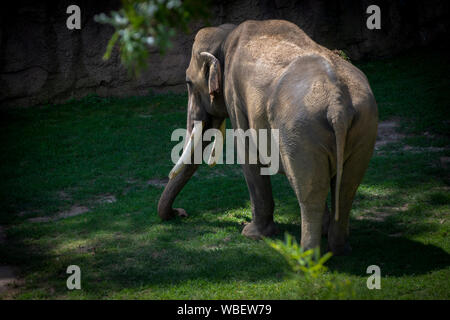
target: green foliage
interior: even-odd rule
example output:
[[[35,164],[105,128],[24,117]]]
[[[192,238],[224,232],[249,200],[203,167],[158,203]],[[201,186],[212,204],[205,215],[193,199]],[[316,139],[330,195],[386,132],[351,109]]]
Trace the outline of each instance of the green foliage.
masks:
[[[325,282],[326,287],[328,291],[325,297],[329,299],[336,299],[341,300],[350,299],[354,299],[356,296],[353,283],[347,278],[341,279],[340,280],[336,274],[331,280]]]
[[[324,265],[331,257],[333,253],[329,252],[322,256],[320,254],[320,248],[311,249],[305,251],[295,240],[295,238],[288,233],[285,233],[285,241],[278,240],[264,239],[268,245],[283,256],[288,263],[291,269],[295,273],[302,272],[310,283],[310,287],[320,290],[326,291],[323,297],[330,299],[349,299],[354,298],[355,295],[351,281],[345,278],[341,279],[334,277],[330,280],[325,279],[323,276],[328,269]]]
[[[367,76],[374,92],[379,110],[380,121],[395,117],[403,117],[402,130],[407,133],[429,133],[450,136],[449,126],[450,122],[448,108],[450,104],[450,96],[447,92],[450,85],[450,62],[448,51],[433,49],[415,51],[387,60],[380,60],[356,64]],[[436,143],[439,136],[430,138],[423,135],[422,139],[426,139],[426,145]],[[441,52],[447,52],[446,56]]]
[[[317,248],[304,251],[290,234],[286,232],[285,237],[285,242],[278,240],[265,239],[265,242],[272,248],[279,252],[286,260],[289,264],[292,270],[295,272],[301,271],[307,276],[314,278],[316,278],[323,273],[328,269],[323,264],[332,257],[331,251],[320,257],[320,248]]]
[[[112,11],[108,17],[104,12],[94,17],[95,21],[113,26],[115,31],[107,46],[104,58],[108,60],[116,43],[118,43],[120,51],[121,61],[128,69],[136,74],[141,70],[147,67],[148,52],[149,46],[156,46],[163,55],[172,45],[170,39],[175,35],[177,30],[188,32],[189,30],[188,25],[191,20],[200,18],[206,19],[208,15],[207,7],[207,1],[197,0],[122,0],[122,8],[117,11]]]

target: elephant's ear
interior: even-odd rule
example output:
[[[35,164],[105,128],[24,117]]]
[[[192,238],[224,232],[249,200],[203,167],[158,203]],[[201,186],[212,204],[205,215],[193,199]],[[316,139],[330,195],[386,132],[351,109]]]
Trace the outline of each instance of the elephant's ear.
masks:
[[[207,52],[201,52],[200,55],[205,61],[206,65],[209,66],[209,77],[208,81],[209,89],[209,93],[211,98],[211,102],[213,101],[214,97],[220,93],[221,83],[221,69],[219,60],[213,55]]]

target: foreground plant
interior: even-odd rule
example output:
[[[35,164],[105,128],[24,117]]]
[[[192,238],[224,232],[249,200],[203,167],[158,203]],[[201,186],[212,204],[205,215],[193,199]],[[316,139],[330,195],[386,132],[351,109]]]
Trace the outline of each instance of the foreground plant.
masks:
[[[285,242],[278,240],[271,240],[266,238],[265,240],[267,244],[281,254],[289,264],[293,272],[303,272],[307,277],[316,278],[328,270],[323,264],[330,259],[332,255],[331,251],[320,257],[320,248],[311,249],[304,251],[304,249],[296,242],[294,237],[287,232],[285,235]]]
[[[141,70],[147,67],[148,50],[149,46],[157,47],[161,53],[165,53],[172,45],[170,40],[178,31],[189,32],[188,24],[194,19],[200,18],[206,19],[208,15],[207,5],[208,1],[202,0],[122,0],[122,8],[117,11],[112,11],[109,16],[104,13],[95,16],[94,20],[100,23],[108,24],[114,27],[115,31],[108,43],[106,51],[103,58],[106,60],[110,58],[114,45],[118,43],[120,51],[121,61],[128,69],[136,74]]]
[[[324,264],[331,258],[332,254],[333,253],[329,252],[322,256],[320,254],[320,248],[305,250],[298,244],[293,236],[287,233],[286,233],[284,242],[280,240],[272,240],[265,237],[265,242],[284,257],[288,263],[292,271],[297,274],[299,273],[303,274],[313,287],[320,289],[326,288],[327,290],[324,297],[332,299],[349,299],[354,297],[355,295],[351,281],[347,279],[341,280],[337,279],[335,275],[331,280],[326,280],[321,276],[325,274],[328,269]]]

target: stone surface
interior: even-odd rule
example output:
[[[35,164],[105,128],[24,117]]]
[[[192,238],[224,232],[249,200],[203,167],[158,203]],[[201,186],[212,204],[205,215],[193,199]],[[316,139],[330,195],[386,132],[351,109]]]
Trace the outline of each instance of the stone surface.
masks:
[[[138,79],[131,79],[121,65],[116,51],[110,60],[103,62],[102,57],[113,29],[92,21],[95,14],[116,9],[120,4],[119,0],[110,1],[102,0],[95,1],[83,0],[76,1],[81,8],[82,30],[67,30],[66,25],[66,8],[73,2],[68,0],[54,1],[17,0],[0,2],[0,107],[21,107],[40,104],[61,102],[71,98],[79,98],[90,93],[106,96],[145,95],[151,88],[154,92],[171,91],[179,92],[185,90],[184,73],[189,61],[191,47],[195,33],[202,25],[198,23],[192,26],[192,34],[179,34],[174,41],[174,47],[162,58],[155,50],[151,50],[148,70]],[[285,19],[296,23],[317,42],[331,49],[342,49],[354,60],[387,56],[415,47],[441,41],[447,41],[449,24],[449,2],[444,0],[420,1],[377,1],[381,9],[381,30],[367,30],[366,25],[366,8],[373,2],[366,0],[343,1],[309,0],[298,1],[278,0],[241,0],[223,1],[215,0],[211,9],[211,26],[229,22],[237,24],[248,19]]]

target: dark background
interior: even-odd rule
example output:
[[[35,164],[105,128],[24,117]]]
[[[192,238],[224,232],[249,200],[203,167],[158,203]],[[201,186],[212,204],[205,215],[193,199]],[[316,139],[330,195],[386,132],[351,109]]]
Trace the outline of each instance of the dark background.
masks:
[[[116,9],[120,6],[120,1],[89,1],[85,0],[55,1],[33,1],[19,0],[3,2],[0,6],[0,107],[21,107],[41,104],[62,102],[70,98],[78,98],[94,92],[101,96],[145,95],[151,90],[155,92],[173,91],[184,92],[184,73],[190,58],[190,51],[195,33],[204,23],[192,24],[192,34],[179,34],[174,40],[174,48],[161,57],[156,49],[150,54],[149,69],[138,79],[133,79],[121,65],[116,51],[109,61],[102,61],[107,42],[112,34],[112,28],[92,21],[95,14]],[[444,46],[448,41],[449,20],[449,2],[445,0],[421,1],[367,1],[363,0],[345,1],[306,0],[302,1],[274,0],[222,1],[212,1],[210,24],[237,23],[250,19],[260,20],[273,18],[290,20],[295,23],[317,42],[329,48],[342,50],[354,61],[383,58],[424,46]],[[66,7],[76,3],[81,9],[82,22],[81,30],[67,30],[66,25]],[[366,25],[366,8],[374,3],[381,8],[381,30],[367,30]]]

